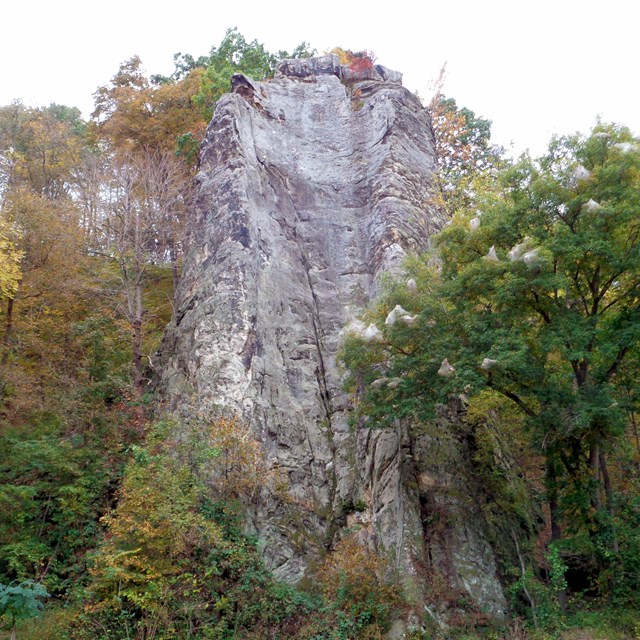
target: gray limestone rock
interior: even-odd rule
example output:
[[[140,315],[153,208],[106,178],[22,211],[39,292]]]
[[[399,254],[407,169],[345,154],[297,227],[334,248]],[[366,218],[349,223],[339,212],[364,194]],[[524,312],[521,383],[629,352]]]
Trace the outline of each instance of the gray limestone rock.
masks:
[[[233,77],[233,92],[220,99],[202,147],[198,197],[190,225],[191,249],[185,261],[174,317],[163,343],[157,388],[168,409],[177,413],[235,413],[249,424],[260,439],[269,463],[289,478],[288,499],[265,495],[251,515],[252,526],[264,544],[264,557],[278,577],[294,582],[335,543],[345,525],[358,525],[363,540],[392,559],[415,594],[426,593],[424,566],[441,564],[453,588],[460,588],[484,610],[498,616],[506,606],[496,574],[496,563],[478,506],[459,497],[470,474],[461,443],[445,447],[432,436],[413,436],[406,424],[392,431],[350,426],[351,397],[342,390],[343,376],[337,361],[341,331],[350,319],[344,308],[362,309],[376,297],[382,273],[399,268],[406,251],[423,249],[445,221],[430,203],[434,187],[434,140],[429,117],[417,98],[401,86],[401,75],[376,66],[376,77],[345,86],[336,55],[281,62],[274,80],[259,83],[240,75]],[[431,534],[425,508],[448,511],[450,526],[442,540]],[[345,505],[364,500],[366,510],[345,514]],[[445,452],[436,463],[431,451]]]

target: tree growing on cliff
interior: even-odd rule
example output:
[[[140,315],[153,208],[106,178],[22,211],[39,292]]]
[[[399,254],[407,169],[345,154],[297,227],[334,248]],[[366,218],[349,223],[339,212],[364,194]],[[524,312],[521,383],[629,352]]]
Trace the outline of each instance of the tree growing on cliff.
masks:
[[[616,501],[606,458],[625,429],[618,375],[622,365],[637,362],[640,334],[640,142],[622,127],[598,125],[589,137],[576,136],[554,139],[546,156],[535,162],[526,157],[501,175],[499,192],[480,201],[480,211],[460,211],[436,240],[434,255],[413,262],[411,293],[405,286],[394,289],[381,312],[400,301],[404,313],[387,316],[384,342],[376,343],[368,357],[352,349],[351,363],[366,388],[366,409],[382,424],[399,416],[430,419],[437,405],[452,394],[472,395],[486,389],[507,398],[526,418],[532,444],[545,460],[545,480],[553,540],[571,536],[581,552],[591,554],[601,571],[616,564],[619,548],[616,526]]]
[[[351,50],[339,47],[335,47],[329,52],[338,56],[340,64],[347,66],[353,71],[358,72],[366,71],[372,69],[376,57],[373,52],[364,50],[355,52]]]
[[[303,42],[294,49],[291,53],[281,50],[276,53],[268,51],[264,45],[256,40],[249,41],[235,28],[227,30],[223,39],[217,47],[212,47],[208,58],[200,58],[196,65],[205,64],[200,90],[194,99],[209,121],[213,113],[213,110],[218,99],[230,90],[230,81],[233,74],[242,73],[256,80],[263,80],[273,76],[277,61],[284,58],[305,58],[313,55],[316,50],[310,50],[307,43]],[[192,61],[193,57],[183,58],[176,59],[177,64],[182,60],[188,63]]]
[[[478,179],[483,180],[500,168],[503,149],[491,142],[491,121],[475,114],[470,108],[458,106],[455,99],[446,97],[442,92],[445,76],[445,67],[443,67],[435,84],[434,94],[428,106],[432,121],[435,138],[436,154],[440,192],[440,205],[450,216],[460,207],[469,206],[475,191],[479,188]]]

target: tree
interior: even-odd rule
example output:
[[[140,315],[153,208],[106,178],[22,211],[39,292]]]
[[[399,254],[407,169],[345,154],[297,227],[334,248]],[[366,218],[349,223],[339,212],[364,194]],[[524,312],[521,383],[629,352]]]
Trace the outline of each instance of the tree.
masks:
[[[105,207],[102,235],[104,248],[99,253],[109,259],[116,267],[119,301],[118,308],[131,328],[131,347],[135,393],[141,396],[145,387],[145,336],[149,327],[149,306],[145,299],[145,288],[148,274],[154,265],[158,267],[170,265],[174,287],[178,276],[177,263],[181,250],[182,225],[189,202],[188,181],[183,163],[172,153],[158,149],[154,152],[122,155],[114,161],[109,178],[104,187]]]
[[[3,349],[0,363],[6,366],[14,336],[22,340],[23,353],[28,353],[41,364],[45,359],[48,365],[40,368],[39,374],[43,375],[53,364],[55,341],[45,327],[50,323],[48,328],[59,334],[64,332],[63,314],[73,310],[72,298],[77,301],[85,288],[81,271],[86,259],[83,250],[82,232],[78,225],[78,211],[69,199],[49,199],[24,186],[10,190],[3,201],[2,216],[12,221],[12,232],[17,238],[13,246],[21,257],[19,273],[15,272],[14,286],[11,295],[4,295],[2,343]],[[34,325],[40,323],[38,329],[34,331]],[[32,340],[38,340],[39,347]]]
[[[73,638],[118,637],[195,637],[229,638],[300,637],[294,633],[300,623],[299,616],[308,609],[308,603],[290,587],[277,583],[264,567],[256,543],[247,536],[241,504],[251,501],[269,479],[260,445],[248,428],[233,420],[220,419],[209,425],[199,423],[177,424],[167,421],[150,425],[145,446],[134,446],[119,490],[116,508],[104,518],[108,534],[95,556],[88,587],[86,616]]]
[[[400,416],[429,420],[438,404],[453,394],[472,396],[485,388],[506,398],[526,417],[532,446],[544,456],[546,492],[551,518],[552,538],[573,537],[583,553],[588,551],[602,569],[618,554],[614,494],[606,457],[624,431],[623,390],[617,382],[621,365],[637,361],[640,330],[640,145],[626,128],[598,125],[590,135],[554,139],[547,155],[537,162],[525,157],[501,175],[499,194],[481,196],[480,211],[461,210],[435,241],[435,253],[408,266],[415,283],[394,288],[378,313],[380,319],[396,301],[404,307],[388,315],[384,341],[371,344],[366,357],[353,345],[346,356],[366,389],[367,409],[382,424]]]
[[[25,581],[18,584],[10,585],[6,585],[0,584],[0,617],[6,617],[11,625],[11,640],[16,640],[16,627],[18,620],[30,618],[38,615],[43,607],[40,599],[50,596],[43,586],[32,581]]]
[[[61,298],[79,290],[77,276],[83,261],[82,234],[79,227],[80,217],[73,199],[76,175],[86,145],[84,124],[80,119],[78,110],[58,105],[33,110],[16,103],[0,109],[0,169],[4,188],[0,202],[0,219],[5,230],[2,255],[14,266],[3,274],[11,281],[11,286],[0,291],[3,309],[2,353],[0,359],[2,367],[7,364],[12,340],[21,321],[31,328],[41,320],[38,330],[28,331],[22,335],[23,352],[32,354],[41,363],[46,352],[48,366],[38,368],[40,376],[50,368],[54,350],[50,332],[46,338],[44,326],[49,320],[49,329],[54,328],[54,317],[58,324],[56,332],[61,333],[61,317],[55,314],[61,310]],[[36,348],[30,338],[39,338],[48,345],[47,349]],[[17,271],[17,256],[21,262]]]
[[[329,619],[325,621],[328,629],[336,625],[341,631],[350,633],[349,637],[361,637],[358,633],[366,629],[368,633],[365,637],[383,637],[382,633],[388,629],[392,612],[402,602],[398,586],[392,581],[389,561],[382,554],[366,547],[358,540],[357,535],[353,533],[338,542],[334,550],[327,557],[317,572],[317,580],[322,590]]]
[[[441,200],[440,204],[451,216],[460,206],[470,206],[475,189],[480,188],[477,181],[486,182],[485,177],[500,168],[503,149],[491,143],[491,121],[476,115],[473,111],[465,107],[459,107],[454,99],[445,97],[442,92],[446,67],[443,67],[435,84],[435,91],[428,107],[431,116],[435,138],[436,156]]]
[[[238,32],[237,28],[228,29],[219,46],[211,49],[203,76],[200,90],[195,99],[209,121],[216,103],[222,95],[230,90],[230,81],[233,74],[240,73],[247,75],[256,80],[263,80],[272,76],[278,59],[289,58],[302,58],[309,57],[316,52],[308,49],[308,44],[304,42],[297,46],[291,54],[282,50],[275,53],[269,52],[264,45],[255,40],[248,42],[244,36]],[[200,63],[204,62],[201,57]]]
[[[100,87],[95,94],[95,108],[92,117],[99,139],[108,143],[110,152],[129,154],[150,153],[156,151],[174,152],[179,149],[179,140],[185,136],[191,136],[198,144],[202,139],[207,123],[200,108],[193,101],[200,88],[203,70],[197,67],[179,80],[170,80],[154,86],[144,74],[140,58],[135,56],[122,64],[110,84]],[[193,168],[197,161],[197,155],[182,155],[188,167]]]
[[[79,110],[61,105],[52,104],[48,107],[36,109],[27,108],[18,102],[6,107],[0,108],[0,154],[3,173],[2,181],[8,191],[12,188],[28,186],[31,190],[49,199],[61,199],[68,196],[72,189],[74,170],[79,164],[85,133]]]
[[[21,278],[20,263],[23,254],[17,247],[14,238],[14,231],[6,220],[0,217],[0,299],[5,298],[10,298],[14,296]]]

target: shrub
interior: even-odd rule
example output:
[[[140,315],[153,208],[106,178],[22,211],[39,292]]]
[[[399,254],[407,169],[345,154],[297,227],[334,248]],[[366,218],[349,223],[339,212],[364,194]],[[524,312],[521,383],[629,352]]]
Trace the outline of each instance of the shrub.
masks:
[[[38,616],[43,607],[41,599],[48,597],[50,595],[43,586],[30,580],[27,580],[19,583],[14,583],[7,585],[0,584],[0,619],[5,619],[11,627],[11,636],[12,640],[16,638],[16,629],[18,621]]]
[[[389,625],[392,612],[401,602],[398,588],[390,578],[390,568],[386,559],[359,543],[355,536],[351,535],[340,541],[318,572],[318,580],[324,602],[323,610],[324,630],[320,635],[310,636],[317,640],[327,639],[368,638],[382,638]]]

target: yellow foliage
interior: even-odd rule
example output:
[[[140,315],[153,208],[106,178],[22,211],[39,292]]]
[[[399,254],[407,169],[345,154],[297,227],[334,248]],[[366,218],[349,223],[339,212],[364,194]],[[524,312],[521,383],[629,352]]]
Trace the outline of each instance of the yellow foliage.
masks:
[[[11,228],[7,222],[0,218],[0,297],[13,297],[16,293],[21,276],[20,263],[24,253],[18,249],[12,238]]]
[[[225,418],[219,418],[209,426],[209,444],[216,452],[213,466],[214,476],[214,487],[224,498],[239,498],[252,499],[263,485],[271,479],[271,473],[266,463],[260,444],[247,426],[236,420]]]
[[[208,425],[201,431],[193,430],[190,439],[184,443],[185,428],[175,429],[171,423],[161,423],[149,434],[147,447],[134,449],[134,459],[128,466],[119,492],[117,509],[102,519],[109,533],[92,569],[94,601],[87,612],[99,611],[115,605],[114,598],[125,598],[148,616],[161,617],[178,583],[198,564],[195,559],[215,548],[223,549],[230,546],[219,525],[205,514],[201,506],[211,496],[226,504],[231,500],[252,498],[268,477],[260,446],[247,427],[234,420],[222,418]],[[204,587],[200,577],[195,576],[192,587],[197,591]]]
[[[74,173],[81,164],[82,146],[81,138],[75,133],[71,124],[61,120],[49,109],[23,109],[23,120],[18,139],[10,142],[13,148],[10,152],[11,162],[11,183],[26,185],[34,192],[50,199],[56,200],[67,196]]]
[[[349,53],[340,47],[335,47],[329,51],[330,54],[334,54],[338,56],[340,64],[343,65],[348,65],[351,61],[351,57]]]
[[[318,577],[323,595],[327,601],[336,602],[342,610],[350,610],[373,607],[373,615],[380,608],[386,610],[400,603],[399,588],[389,579],[390,567],[385,558],[365,547],[352,535],[341,540],[320,569]]]
[[[86,608],[87,614],[121,606],[117,603],[124,599],[137,607],[151,625],[167,618],[175,580],[182,575],[200,549],[212,548],[223,539],[218,525],[204,517],[199,510],[200,491],[188,470],[164,453],[150,456],[143,450],[137,454],[139,458],[128,466],[120,491],[117,509],[102,519],[108,528],[108,534],[91,571],[92,579],[93,603]]]

